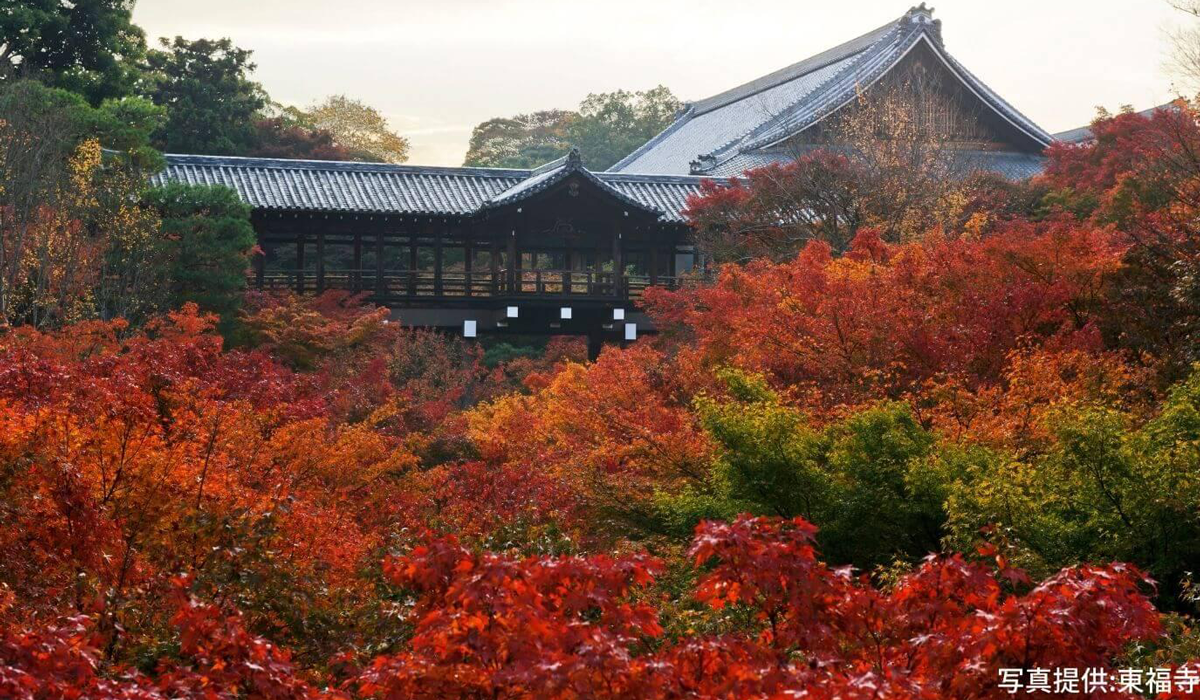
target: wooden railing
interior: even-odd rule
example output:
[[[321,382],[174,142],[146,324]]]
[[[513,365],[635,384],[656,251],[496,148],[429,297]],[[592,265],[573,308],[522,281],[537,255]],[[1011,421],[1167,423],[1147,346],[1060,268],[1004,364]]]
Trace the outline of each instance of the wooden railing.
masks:
[[[680,278],[668,276],[630,275],[617,275],[611,272],[551,270],[518,270],[515,275],[516,283],[510,290],[508,271],[501,271],[498,286],[498,294],[513,296],[580,297],[639,299],[646,288],[653,286],[676,287]]]
[[[261,275],[261,288],[265,290],[289,290],[304,294],[315,294],[325,290],[336,289],[370,293],[382,300],[390,299],[431,297],[444,299],[485,297],[548,297],[640,299],[645,289],[652,286],[677,287],[682,279],[670,276],[620,275],[610,272],[554,270],[517,270],[510,281],[509,271],[443,271],[439,277],[434,271],[385,271],[381,276],[377,270],[326,269],[321,277],[314,271],[264,271]],[[256,273],[251,273],[250,284],[257,287],[260,279]]]
[[[515,272],[515,285],[510,287],[508,271],[501,271],[500,293],[512,295],[564,296],[579,296],[612,297],[616,296],[616,290],[613,273],[582,271],[548,270],[519,270]]]

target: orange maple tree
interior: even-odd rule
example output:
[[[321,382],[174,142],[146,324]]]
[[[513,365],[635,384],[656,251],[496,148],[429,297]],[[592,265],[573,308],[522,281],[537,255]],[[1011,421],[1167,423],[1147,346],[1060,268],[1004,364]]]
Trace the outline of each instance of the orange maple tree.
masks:
[[[88,320],[53,331],[18,326],[0,333],[0,695],[25,699],[276,698],[1004,698],[1000,669],[1115,668],[1152,659],[1182,669],[1196,655],[1183,579],[1154,584],[1136,567],[1093,554],[1115,539],[1148,571],[1186,571],[1194,559],[1194,439],[1200,379],[1166,390],[1194,357],[1193,232],[1200,170],[1177,158],[1196,133],[1194,114],[1184,107],[1166,116],[1123,115],[1098,123],[1096,143],[1052,148],[1046,177],[980,192],[962,229],[885,243],[870,227],[834,248],[816,237],[798,254],[723,266],[713,282],[644,296],[662,335],[585,361],[576,342],[554,341],[542,356],[494,361],[465,340],[392,322],[391,313],[337,291],[313,298],[251,294],[228,344],[208,316],[188,305],[142,326]],[[920,498],[921,548],[873,543],[867,565],[830,532],[867,539],[872,528],[902,528],[886,506]],[[1039,527],[1082,544],[1061,560],[1028,556],[1036,582],[1010,564],[1017,547],[1044,534]],[[774,518],[754,494],[770,489],[812,490],[812,520]],[[760,176],[736,191],[706,190],[724,216],[742,217]],[[1006,512],[1028,502],[1054,512],[1005,529]],[[1068,475],[1079,493],[1044,488],[1044,474]],[[1067,414],[1077,422],[1070,451],[1053,422]],[[830,562],[856,561],[866,572],[821,561],[815,523]],[[1016,483],[988,481],[1000,464]],[[1092,697],[1142,697],[1115,687]],[[665,525],[664,506],[682,514]]]

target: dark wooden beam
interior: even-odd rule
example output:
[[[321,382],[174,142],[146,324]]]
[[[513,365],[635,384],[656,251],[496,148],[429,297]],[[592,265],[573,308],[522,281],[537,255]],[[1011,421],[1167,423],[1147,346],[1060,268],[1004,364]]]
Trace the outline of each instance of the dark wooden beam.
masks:
[[[255,289],[259,291],[263,290],[265,267],[265,262],[266,252],[260,249],[258,253],[255,254],[254,259],[255,283]]]
[[[570,287],[572,275],[571,273],[572,267],[572,251],[569,247],[564,253],[563,260],[564,260],[562,278],[562,291],[563,296],[568,296],[571,292]]]
[[[435,233],[434,254],[434,295],[440,297],[443,293],[443,243],[446,231],[444,228],[438,228]]]
[[[517,245],[517,232],[515,228],[511,228],[507,237],[507,262],[508,294],[515,294],[517,291],[517,276],[519,263]]]
[[[316,273],[317,277],[317,294],[325,292],[325,237],[323,232],[317,233],[317,269]]]
[[[303,236],[298,236],[296,240],[297,249],[296,262],[297,269],[296,280],[296,292],[302,295],[305,291],[305,284],[304,280],[305,274],[305,245]]]
[[[613,240],[613,250],[614,272],[613,276],[614,288],[614,295],[619,298],[623,296],[622,292],[624,272],[623,265],[623,242],[621,221],[618,219],[615,225]]]
[[[408,238],[409,246],[409,268],[408,291],[408,296],[416,296],[417,274],[418,263],[417,246],[417,236],[411,233]]]
[[[493,236],[490,242],[490,266],[492,277],[492,291],[493,295],[499,295],[499,261],[500,245],[498,240]]]
[[[355,293],[362,290],[362,240],[361,233],[356,232],[353,241],[353,265],[354,269],[353,278],[353,285]]]
[[[465,238],[463,246],[464,254],[464,282],[465,286],[464,293],[469,298],[472,294],[472,286],[473,250],[471,238],[468,234]]]
[[[376,269],[375,290],[376,298],[377,302],[385,296],[386,290],[384,275],[384,236],[382,232],[376,233],[375,244],[375,265]]]

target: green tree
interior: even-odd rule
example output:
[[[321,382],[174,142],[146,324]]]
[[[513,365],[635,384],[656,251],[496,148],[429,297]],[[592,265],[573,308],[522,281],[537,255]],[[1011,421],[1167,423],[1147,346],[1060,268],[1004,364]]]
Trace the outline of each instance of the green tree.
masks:
[[[820,448],[820,434],[811,428],[801,413],[783,405],[779,396],[759,377],[725,369],[718,375],[725,383],[731,400],[721,400],[701,395],[694,404],[702,426],[721,448],[712,476],[714,492],[732,503],[720,509],[722,517],[732,517],[741,511],[749,510],[788,518],[801,516],[818,523],[827,517],[832,485],[828,474],[814,464]]]
[[[143,31],[132,23],[133,0],[0,0],[0,75],[6,72],[14,78],[35,78],[48,85],[80,93],[93,105],[98,105],[105,99],[130,95],[139,72],[137,67],[146,50]]]
[[[0,84],[0,321],[48,326],[88,317],[133,316],[156,307],[158,267],[148,266],[151,248],[158,249],[157,219],[139,203],[146,172],[158,169],[162,159],[148,144],[149,135],[162,118],[160,109],[137,97],[105,101],[99,108],[89,106],[80,95],[27,80]],[[100,147],[110,149],[104,157]]]
[[[614,92],[589,94],[580,105],[579,118],[571,122],[567,130],[568,140],[579,149],[587,167],[593,170],[606,170],[664,129],[672,120],[683,104],[666,87],[661,85],[650,90],[634,92],[619,90]]]
[[[1159,582],[1170,601],[1187,585],[1188,574],[1200,568],[1200,370],[1174,388],[1157,416],[1143,423],[1133,414],[1091,404],[1067,404],[1046,418],[1055,441],[1047,452],[1020,458],[981,450],[968,470],[970,477],[955,481],[948,492],[949,542],[958,548],[970,547],[986,526],[1008,547],[1007,555],[1035,575],[1064,566],[1087,562],[1117,560],[1133,562],[1147,569]]]
[[[590,94],[581,103],[578,111],[550,110],[488,120],[474,128],[464,166],[531,168],[564,155],[573,146],[579,147],[585,165],[592,170],[605,170],[657,134],[670,123],[683,104],[665,86],[659,86],[651,90],[635,92],[620,90],[615,92]]]
[[[934,445],[934,437],[916,421],[907,403],[886,403],[859,412],[825,429],[817,463],[827,471],[833,482],[832,496],[833,511],[824,526],[822,537],[830,556],[865,569],[889,564],[897,558],[913,561],[939,549],[945,515],[939,488],[922,477]]]
[[[711,469],[682,491],[658,496],[658,512],[669,530],[683,536],[701,519],[729,519],[742,512],[791,518],[801,516],[819,526],[818,541],[831,560],[867,569],[890,564],[898,557],[913,561],[937,549],[944,529],[944,469],[931,479],[929,463],[934,453],[934,437],[917,422],[906,404],[884,404],[867,408],[827,426],[816,428],[800,411],[789,406],[760,377],[726,369],[718,374],[726,386],[727,397],[700,396],[694,406],[702,426],[719,449]]]
[[[569,125],[578,115],[574,112],[562,110],[547,110],[505,118],[494,118],[477,125],[473,130],[464,165],[482,167],[532,168],[557,158],[569,151],[570,145],[566,132]]]
[[[149,68],[147,95],[155,104],[166,108],[167,120],[155,136],[155,145],[168,152],[220,155],[240,155],[254,148],[256,133],[255,122],[267,101],[261,86],[248,78],[256,66],[250,62],[251,51],[238,48],[228,39],[190,41],[177,36],[173,41],[161,39],[162,50],[152,50],[146,55]]]
[[[162,219],[162,231],[176,243],[171,276],[173,306],[190,301],[195,302],[204,310],[220,314],[228,322],[239,308],[249,265],[248,254],[255,244],[255,235],[249,220],[250,209],[233,190],[222,186],[201,186],[172,183],[148,192],[148,200],[158,211]]]
[[[94,108],[80,95],[65,89],[48,87],[39,81],[20,80],[0,84],[0,117],[10,129],[21,131],[27,138],[26,144],[36,144],[46,158],[40,165],[47,166],[60,160],[63,153],[72,150],[85,139],[96,138],[109,153],[148,171],[155,171],[162,166],[161,155],[150,146],[151,136],[164,123],[165,111],[144,98],[132,97],[106,100]]]

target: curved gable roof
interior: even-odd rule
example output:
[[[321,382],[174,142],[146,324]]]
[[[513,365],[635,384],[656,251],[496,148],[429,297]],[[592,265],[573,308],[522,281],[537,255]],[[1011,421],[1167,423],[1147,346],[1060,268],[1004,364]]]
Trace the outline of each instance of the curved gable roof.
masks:
[[[743,85],[689,105],[668,128],[612,167],[617,172],[675,173],[714,172],[717,165],[727,163],[800,133],[847,104],[862,88],[875,83],[922,41],[927,42],[948,69],[989,108],[1029,138],[1032,145],[1048,146],[1052,137],[996,94],[946,52],[942,43],[940,21],[932,18],[932,11],[922,3],[895,21],[823,53]]]
[[[779,70],[705,99],[692,103],[695,113],[702,114],[750,97],[767,90],[806,76],[814,72],[857,55],[876,44],[895,29],[897,22],[889,22],[881,27],[842,44]]]
[[[583,167],[579,150],[573,147],[567,155],[532,170],[529,177],[494,195],[480,205],[480,209],[491,209],[514,204],[524,201],[537,194],[548,190],[572,175],[577,175],[607,196],[627,206],[657,218],[664,213],[659,208],[630,196],[599,178]]]
[[[854,69],[825,84],[819,92],[771,122],[763,125],[762,129],[738,146],[744,150],[751,150],[776,144],[818,123],[856,98],[861,91],[877,82],[918,45],[925,43],[956,77],[985,104],[1041,148],[1049,145],[1053,140],[1051,136],[1001,98],[945,51],[940,42],[933,40],[924,28],[917,26],[890,44],[877,46],[872,55],[862,57]]]
[[[659,222],[683,224],[687,199],[698,192],[704,178],[696,176],[642,175],[615,173],[593,173],[567,156],[533,170],[399,165],[374,163],[166,154],[166,169],[150,178],[155,186],[173,182],[201,185],[224,185],[236,191],[241,199],[258,211],[467,217],[477,215],[490,207],[516,202],[548,188],[572,173],[578,173],[622,203],[660,216]]]
[[[850,65],[855,59],[851,56],[736,100],[699,112],[692,106],[667,130],[613,167],[612,171],[685,174],[690,172],[690,163],[702,155],[734,146],[760,125],[774,119],[776,114],[803,99]]]

